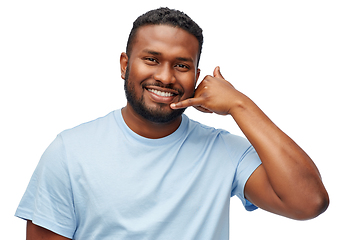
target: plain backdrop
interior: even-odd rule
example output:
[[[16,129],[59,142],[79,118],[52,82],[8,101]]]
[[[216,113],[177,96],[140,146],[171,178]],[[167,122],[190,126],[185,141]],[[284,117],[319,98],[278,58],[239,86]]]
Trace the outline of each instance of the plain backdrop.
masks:
[[[230,228],[230,239],[321,239],[353,239],[353,209],[350,204],[353,199],[353,124],[354,36],[354,1],[331,0],[265,1],[184,1],[92,1],[64,0],[60,1],[36,0],[29,1],[5,0],[0,2],[0,144],[0,182],[1,186],[0,209],[1,218],[0,231],[2,239],[25,239],[25,221],[14,217],[15,211],[41,155],[57,134],[64,130],[107,114],[111,111],[125,106],[126,102],[119,67],[119,59],[121,52],[125,51],[126,41],[134,20],[145,11],[163,6],[182,10],[195,20],[204,30],[205,43],[200,64],[202,78],[213,71],[216,66],[220,66],[222,75],[239,90],[251,98],[279,127],[296,141],[312,158],[317,165],[330,195],[331,203],[326,213],[311,221],[297,221],[274,215],[261,210],[247,212],[236,197],[231,199]],[[218,116],[214,114],[203,114],[190,107],[186,112],[189,117],[208,125],[226,129],[235,134],[243,135],[230,116]]]

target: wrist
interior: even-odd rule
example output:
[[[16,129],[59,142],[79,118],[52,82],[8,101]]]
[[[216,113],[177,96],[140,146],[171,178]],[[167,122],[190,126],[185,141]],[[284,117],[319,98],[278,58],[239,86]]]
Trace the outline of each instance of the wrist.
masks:
[[[251,106],[253,102],[252,101],[251,99],[250,99],[245,95],[241,93],[239,93],[239,96],[232,101],[232,105],[229,111],[229,114],[234,118],[238,115],[243,112]]]

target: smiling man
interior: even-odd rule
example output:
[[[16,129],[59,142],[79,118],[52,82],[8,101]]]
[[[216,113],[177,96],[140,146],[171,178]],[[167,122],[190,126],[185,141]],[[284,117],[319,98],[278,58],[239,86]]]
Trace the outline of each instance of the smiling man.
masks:
[[[126,53],[121,54],[120,62],[127,100],[127,105],[123,108],[112,112],[106,116],[60,133],[44,153],[16,212],[16,216],[27,220],[27,239],[146,239],[221,240],[229,238],[229,211],[230,197],[237,196],[248,211],[254,210],[259,207],[267,211],[291,218],[301,220],[314,218],[326,210],[329,200],[316,166],[304,151],[275,125],[269,119],[248,97],[238,91],[221,75],[219,66],[215,68],[212,76],[207,76],[197,85],[200,73],[198,66],[203,40],[202,29],[181,11],[160,8],[148,12],[137,19],[129,36]],[[190,105],[203,112],[232,116],[247,138],[238,137],[224,130],[208,127],[189,119],[183,112]]]
[[[199,70],[197,67],[200,53],[199,48],[199,43],[196,37],[184,30],[180,28],[163,24],[161,25],[149,25],[140,27],[136,34],[132,50],[121,54],[121,66],[122,76],[125,80],[125,89],[128,102],[127,107],[122,110],[122,113],[128,126],[135,132],[142,136],[149,138],[160,138],[168,135],[177,129],[181,121],[181,115],[185,109],[172,110],[170,104],[193,97],[196,83],[199,76]]]

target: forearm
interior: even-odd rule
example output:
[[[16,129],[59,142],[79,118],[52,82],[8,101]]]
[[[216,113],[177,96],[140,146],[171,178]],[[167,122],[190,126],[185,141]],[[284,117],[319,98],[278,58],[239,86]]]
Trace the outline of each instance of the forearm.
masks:
[[[299,206],[299,204],[310,203],[321,195],[326,194],[318,169],[308,155],[290,138],[283,132],[247,97],[243,95],[235,104],[230,113],[240,128],[255,148],[261,159],[271,185],[275,192],[282,201],[290,206]]]

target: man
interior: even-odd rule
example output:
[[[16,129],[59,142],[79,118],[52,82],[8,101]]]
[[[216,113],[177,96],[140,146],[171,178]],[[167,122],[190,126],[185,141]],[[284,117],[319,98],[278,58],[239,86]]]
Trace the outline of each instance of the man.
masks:
[[[44,153],[15,215],[27,220],[27,239],[34,239],[228,239],[229,229],[229,200],[231,196],[238,196],[247,210],[254,210],[258,207],[273,213],[300,220],[313,218],[325,211],[329,203],[329,199],[316,166],[303,150],[269,120],[265,114],[246,96],[238,91],[221,75],[219,66],[214,69],[213,76],[206,76],[196,88],[200,73],[198,66],[203,41],[202,30],[187,15],[175,10],[162,8],[145,13],[135,21],[128,40],[126,53],[121,54],[121,73],[124,80],[127,103],[125,107],[96,120],[62,132]],[[249,140],[192,121],[183,113],[184,109],[191,106],[205,113],[230,114]]]

